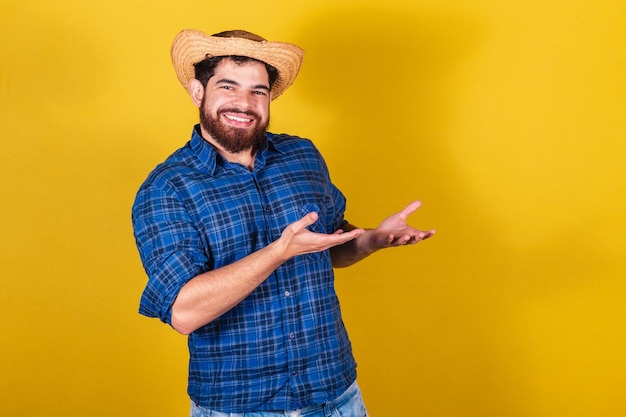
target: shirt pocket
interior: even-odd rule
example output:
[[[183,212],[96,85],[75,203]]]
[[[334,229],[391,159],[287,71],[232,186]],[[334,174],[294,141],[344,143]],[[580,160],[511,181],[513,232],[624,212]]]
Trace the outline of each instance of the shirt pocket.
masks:
[[[312,203],[306,203],[298,206],[298,212],[301,218],[308,214],[312,212],[316,212],[318,214],[318,218],[315,223],[307,227],[308,230],[315,233],[321,233],[325,234],[328,233],[324,224],[323,223],[324,215],[321,211],[319,205]],[[304,255],[307,259],[318,261],[323,257],[325,251],[323,252],[317,252],[311,253]]]
[[[317,204],[311,203],[307,203],[305,204],[299,205],[298,210],[300,217],[301,218],[312,212],[316,212],[318,214],[318,218],[315,223],[314,223],[306,228],[312,232],[319,233],[327,233],[325,226],[322,222],[323,217],[323,213],[321,213],[320,208]]]

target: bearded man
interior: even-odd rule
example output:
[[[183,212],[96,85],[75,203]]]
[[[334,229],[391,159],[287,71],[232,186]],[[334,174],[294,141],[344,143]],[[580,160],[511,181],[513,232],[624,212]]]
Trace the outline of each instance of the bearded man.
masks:
[[[346,267],[383,248],[413,244],[432,236],[434,231],[421,231],[407,225],[405,219],[421,205],[416,200],[372,229],[359,229],[345,220],[346,198],[331,181],[324,159],[309,139],[267,132],[270,104],[294,82],[302,62],[304,51],[292,44],[269,41],[245,31],[229,31],[210,36],[195,30],[184,30],[175,39],[170,53],[179,80],[199,109],[200,123],[193,128],[191,139],[152,171],[138,191],[132,213],[135,238],[148,279],[140,304],[140,314],[158,318],[188,337],[190,357],[188,387],[192,416],[219,416],[252,413],[256,416],[367,416],[356,378],[356,364],[335,291],[333,267]]]

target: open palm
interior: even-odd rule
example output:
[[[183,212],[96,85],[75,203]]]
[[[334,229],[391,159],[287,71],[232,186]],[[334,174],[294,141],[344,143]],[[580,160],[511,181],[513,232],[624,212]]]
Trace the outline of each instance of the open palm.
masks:
[[[430,237],[436,232],[434,230],[424,231],[416,229],[408,225],[406,221],[409,215],[416,211],[421,205],[421,201],[413,201],[406,206],[403,210],[390,216],[383,220],[377,228],[373,230],[370,236],[370,244],[376,248],[381,248],[395,246],[401,246],[410,244],[414,244]]]

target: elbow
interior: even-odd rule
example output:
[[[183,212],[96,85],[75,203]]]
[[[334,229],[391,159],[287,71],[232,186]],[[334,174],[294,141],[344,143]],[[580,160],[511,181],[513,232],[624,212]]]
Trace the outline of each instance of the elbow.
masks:
[[[183,301],[180,292],[179,295],[175,300],[171,307],[170,325],[174,330],[183,335],[189,335],[198,329],[202,324],[196,323],[196,318],[192,310],[189,309]]]
[[[179,308],[175,303],[172,309],[172,314],[170,323],[172,328],[179,333],[183,335],[188,335],[192,333],[202,326],[204,323],[199,323],[194,319],[193,315]]]
[[[191,311],[186,311],[179,308],[178,309],[175,303],[172,310],[171,323],[171,327],[179,333],[183,335],[189,335],[205,325],[211,322],[218,317],[203,315],[199,316]]]
[[[195,328],[189,323],[181,319],[178,315],[172,314],[171,321],[171,325],[174,330],[183,335],[188,335],[194,332],[198,328]]]
[[[195,331],[187,328],[184,328],[172,325],[175,331],[182,335],[187,336],[194,332]]]

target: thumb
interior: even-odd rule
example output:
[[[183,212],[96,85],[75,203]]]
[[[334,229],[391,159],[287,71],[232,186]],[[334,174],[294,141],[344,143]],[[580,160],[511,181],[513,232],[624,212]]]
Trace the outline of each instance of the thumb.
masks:
[[[319,215],[315,212],[309,212],[298,221],[295,223],[298,224],[298,230],[301,230],[313,224],[317,221]]]
[[[421,202],[416,200],[408,204],[399,214],[400,217],[404,219],[408,218],[408,216],[414,212],[421,206]]]

